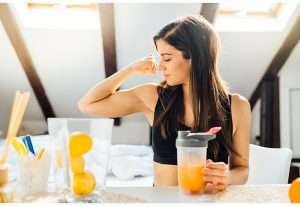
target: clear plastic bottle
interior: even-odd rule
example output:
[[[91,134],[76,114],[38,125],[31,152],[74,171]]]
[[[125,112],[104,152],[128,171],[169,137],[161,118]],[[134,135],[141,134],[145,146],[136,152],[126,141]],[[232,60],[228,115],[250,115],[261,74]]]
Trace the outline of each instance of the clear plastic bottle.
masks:
[[[191,193],[193,194],[198,193],[200,194],[204,192],[204,188],[203,171],[206,165],[206,157],[208,141],[215,138],[215,134],[201,133],[192,133],[189,131],[178,131],[178,136],[176,141],[177,153],[177,159],[178,177],[178,181],[179,187],[183,192],[187,193]]]

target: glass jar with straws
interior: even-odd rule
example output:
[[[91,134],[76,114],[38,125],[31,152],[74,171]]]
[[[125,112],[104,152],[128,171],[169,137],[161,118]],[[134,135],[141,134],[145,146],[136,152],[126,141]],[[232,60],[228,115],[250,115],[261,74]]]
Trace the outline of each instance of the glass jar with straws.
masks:
[[[0,159],[0,185],[1,189],[0,196],[0,201],[3,202],[8,202],[12,201],[12,200],[9,194],[5,192],[5,187],[8,183],[9,171],[6,163],[8,155],[9,149],[10,144],[12,143],[16,136],[20,127],[25,111],[29,101],[30,93],[28,92],[21,93],[20,91],[16,91],[16,92],[13,103],[10,117],[7,135],[5,140],[4,149],[2,153],[2,155]]]

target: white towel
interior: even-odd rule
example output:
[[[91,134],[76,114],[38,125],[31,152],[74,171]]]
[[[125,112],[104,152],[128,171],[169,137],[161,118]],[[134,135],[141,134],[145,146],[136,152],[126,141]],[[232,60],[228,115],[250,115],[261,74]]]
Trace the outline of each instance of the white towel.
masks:
[[[153,154],[153,152],[151,146],[141,145],[129,145],[123,144],[121,145],[112,145],[110,150],[111,154],[112,157],[119,156],[129,155],[138,156],[144,156],[148,155]]]
[[[113,174],[120,179],[125,180],[133,179],[134,177],[139,176],[148,176],[153,175],[153,163],[152,158],[153,160],[153,155],[150,154],[150,155],[142,157],[133,156],[131,155],[115,157],[111,159],[111,169]]]
[[[120,179],[127,180],[132,179],[137,176],[148,176],[153,175],[153,152],[151,146],[139,145],[111,145],[111,156],[109,164],[108,172],[113,174]]]

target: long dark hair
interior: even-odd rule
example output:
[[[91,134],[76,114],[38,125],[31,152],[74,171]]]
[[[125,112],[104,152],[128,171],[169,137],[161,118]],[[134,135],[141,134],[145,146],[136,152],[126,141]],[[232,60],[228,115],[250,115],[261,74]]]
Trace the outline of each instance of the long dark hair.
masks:
[[[208,130],[212,126],[222,126],[222,132],[224,137],[224,144],[230,153],[232,150],[232,126],[228,125],[226,119],[226,107],[230,106],[229,103],[228,89],[225,83],[220,76],[218,62],[220,46],[220,42],[218,34],[207,20],[200,16],[189,16],[179,18],[163,27],[153,39],[155,44],[157,40],[162,39],[180,51],[185,59],[191,59],[190,86],[192,96],[192,100],[194,119],[194,124],[191,131],[198,132],[203,132]],[[160,126],[163,137],[170,135],[170,129],[175,126],[170,117],[176,115],[177,121],[182,121],[184,116],[183,90],[181,85],[169,86],[164,80],[158,88],[159,100],[163,107],[164,112],[160,116],[154,123],[154,126]],[[219,145],[215,140],[211,147],[216,156]],[[211,125],[210,122],[213,122],[218,125]]]

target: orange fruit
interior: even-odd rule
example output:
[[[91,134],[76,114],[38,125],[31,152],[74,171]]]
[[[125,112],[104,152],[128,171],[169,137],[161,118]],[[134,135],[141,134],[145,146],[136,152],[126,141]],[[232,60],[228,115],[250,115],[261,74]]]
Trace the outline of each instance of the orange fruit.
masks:
[[[298,177],[298,178],[294,180],[291,184],[289,188],[289,193],[288,193],[290,201],[292,202],[290,203],[300,203],[300,177]]]
[[[82,132],[75,132],[71,134],[69,138],[69,146],[70,156],[73,157],[82,155],[86,153],[91,150],[93,144],[91,136],[89,134]]]
[[[74,174],[73,191],[76,195],[80,196],[84,196],[88,195],[95,189],[96,185],[96,180],[92,172],[88,171],[85,172],[81,174]]]
[[[71,157],[70,159],[72,172],[76,174],[80,174],[84,173],[85,162],[83,157],[81,156],[77,156],[79,157]]]

